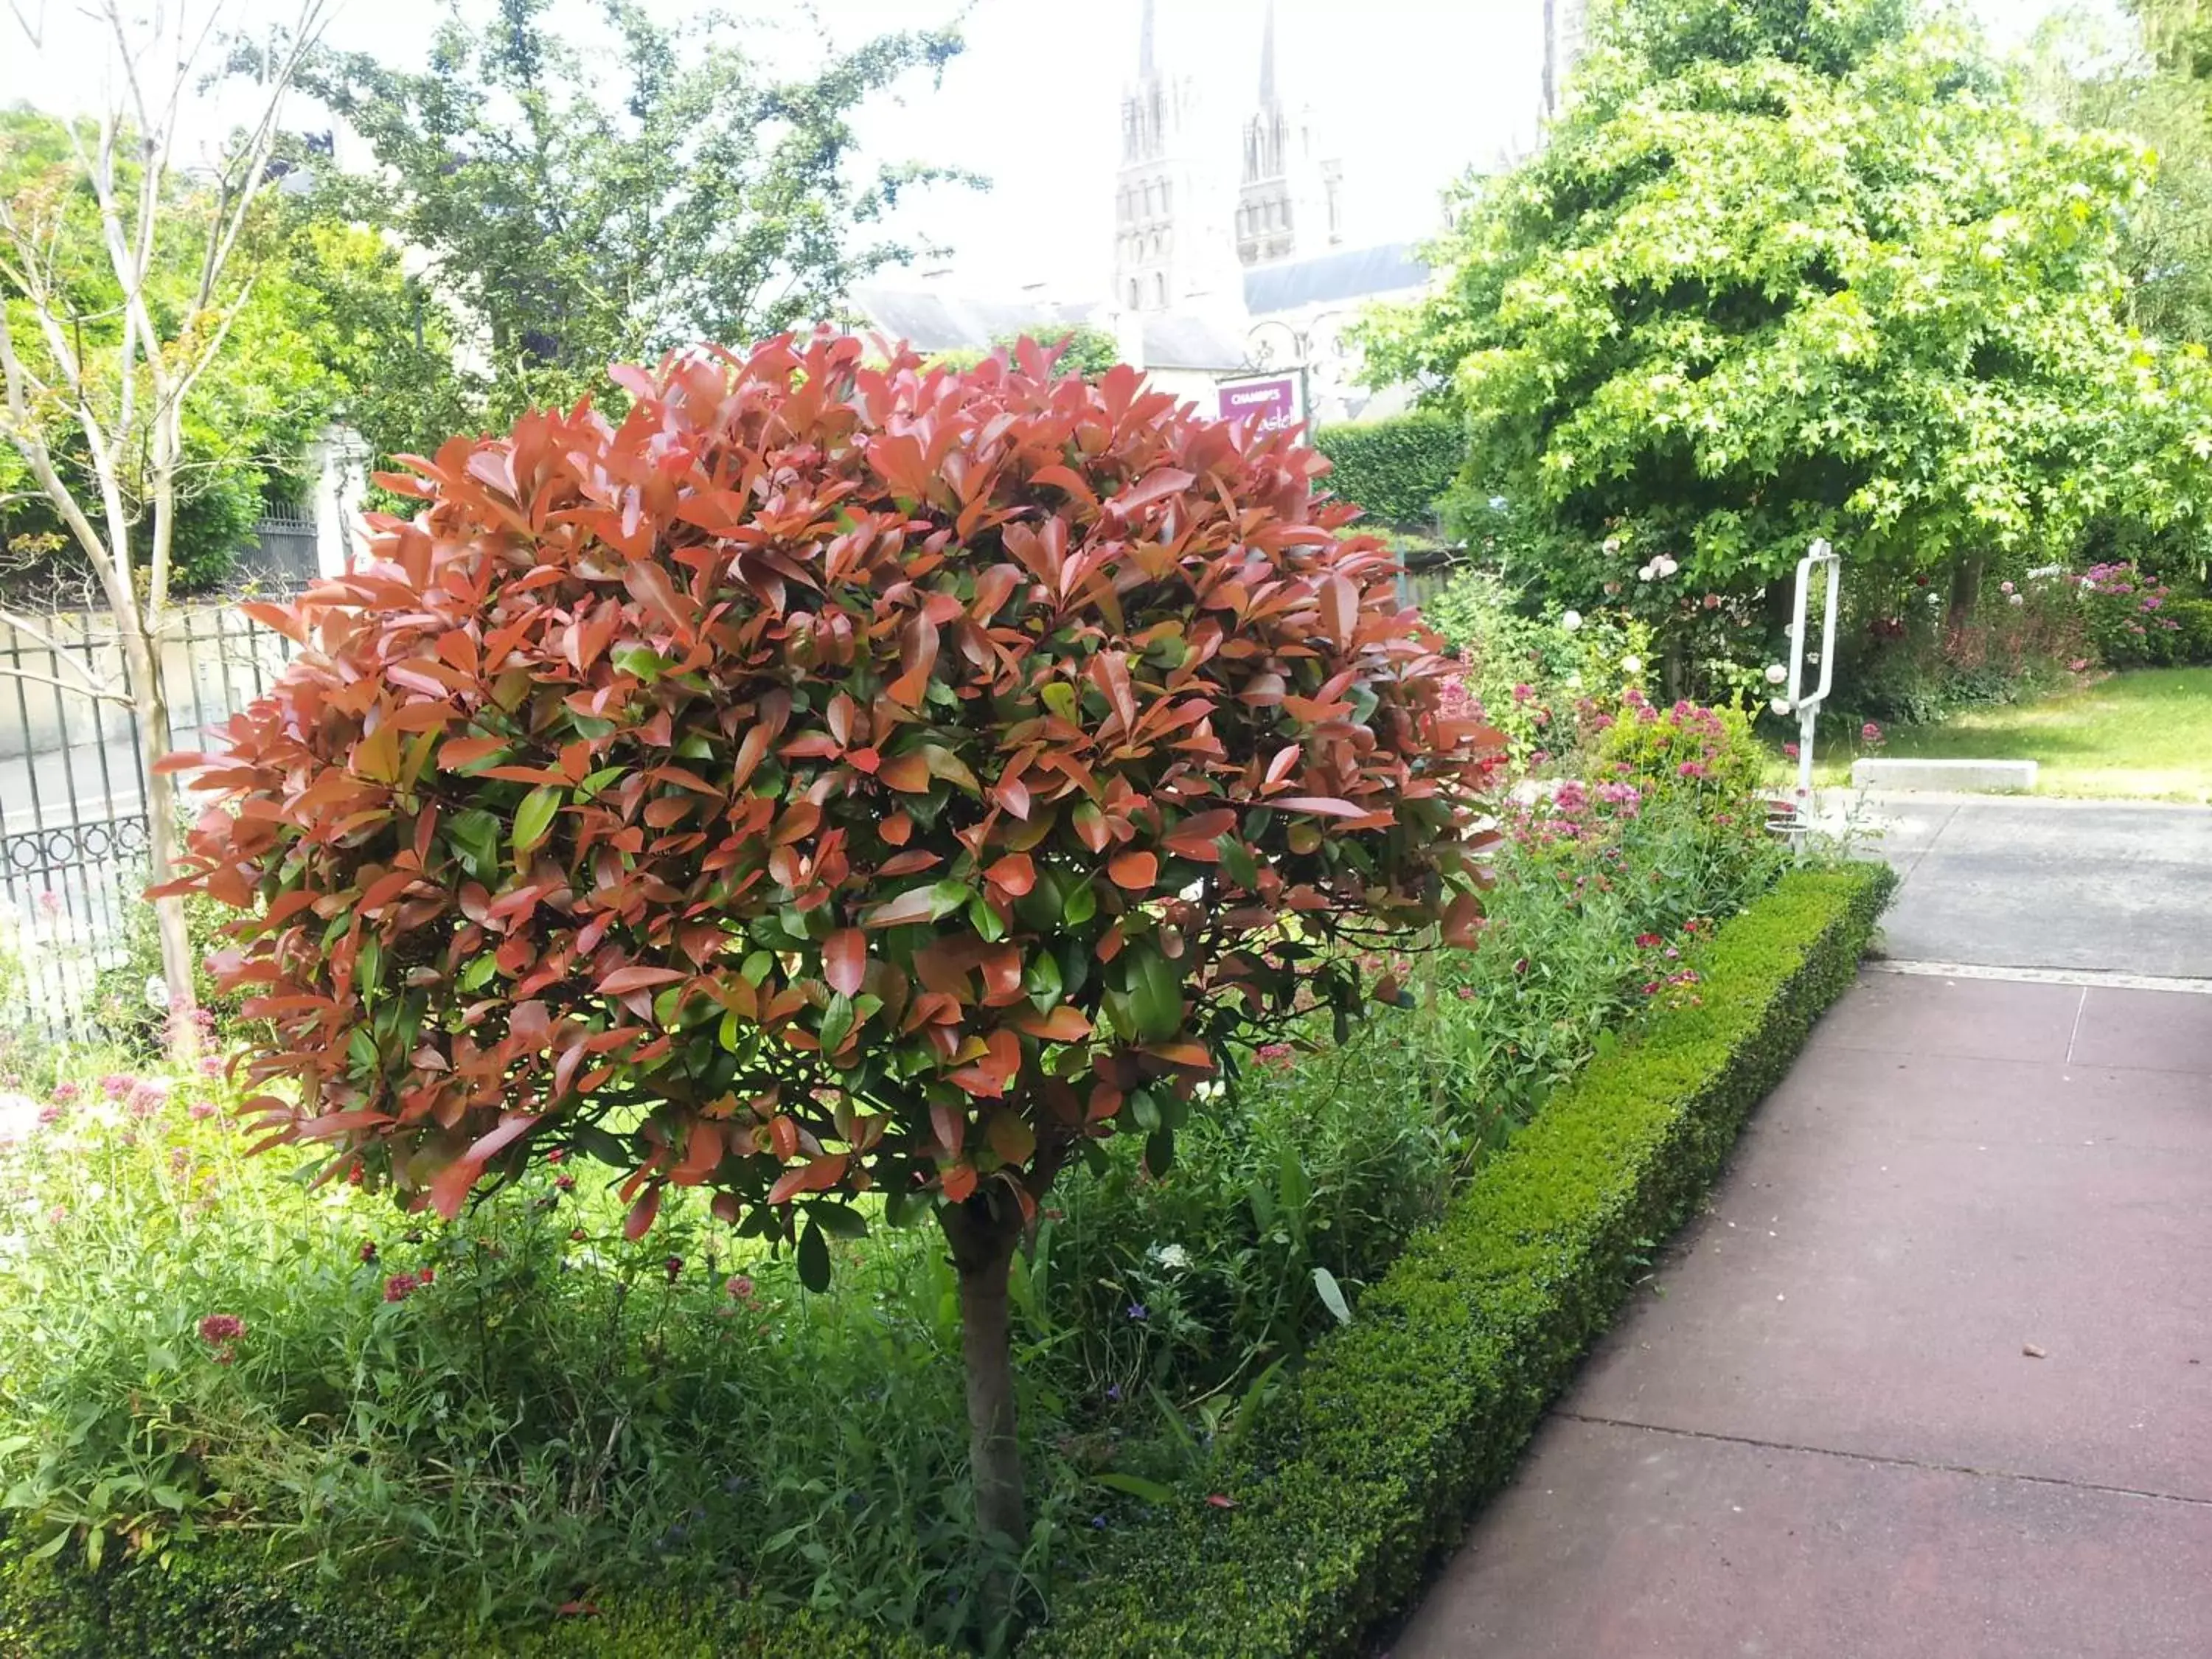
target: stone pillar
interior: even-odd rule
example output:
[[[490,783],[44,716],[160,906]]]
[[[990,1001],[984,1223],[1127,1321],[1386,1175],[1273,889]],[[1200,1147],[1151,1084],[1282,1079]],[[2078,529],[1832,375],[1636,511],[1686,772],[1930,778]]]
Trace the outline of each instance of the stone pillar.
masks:
[[[371,451],[359,434],[343,426],[331,425],[308,447],[307,457],[313,481],[312,500],[319,575],[330,577],[343,574],[363,548],[360,520],[365,499]]]

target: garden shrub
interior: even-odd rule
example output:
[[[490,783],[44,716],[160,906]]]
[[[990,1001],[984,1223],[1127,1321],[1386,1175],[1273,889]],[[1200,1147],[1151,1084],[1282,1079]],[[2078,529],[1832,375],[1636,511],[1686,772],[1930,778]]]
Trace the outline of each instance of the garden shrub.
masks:
[[[1554,1100],[1360,1301],[1352,1324],[1323,1345],[1212,1487],[1226,1507],[1186,1491],[1124,1539],[1124,1553],[1024,1642],[1024,1659],[1099,1659],[1172,1653],[1194,1659],[1319,1659],[1351,1654],[1371,1625],[1399,1610],[1474,1503],[1504,1482],[1541,1413],[1618,1307],[1651,1249],[1691,1210],[1725,1158],[1742,1119],[1786,1071],[1814,1018],[1850,984],[1861,949],[1896,878],[1886,866],[1860,864],[1793,874],[1693,956],[1700,981],[1680,988],[1635,1041],[1594,1064]]]
[[[2093,564],[2077,578],[2077,596],[2098,659],[2109,669],[2173,665],[2212,659],[2212,600],[2177,597],[2168,584],[2128,562]]]
[[[1662,797],[1688,793],[1714,803],[1714,811],[1740,811],[1753,799],[1767,763],[1765,754],[1752,734],[1749,719],[1739,709],[1707,708],[1682,700],[1662,709],[1632,687],[1624,695],[1619,714],[1606,726],[1596,746],[1597,771],[1634,784],[1647,796]]]
[[[1119,1131],[1139,1134],[1159,1170],[1226,1044],[1317,999],[1348,1022],[1370,988],[1340,935],[1436,924],[1463,939],[1479,918],[1477,799],[1498,753],[1496,734],[1441,706],[1448,665],[1397,594],[1394,558],[1310,487],[1323,462],[1288,437],[1206,420],[1127,368],[1056,379],[1034,344],[956,374],[824,333],[615,372],[634,402],[619,425],[590,407],[526,416],[506,438],[453,441],[416,468],[417,519],[374,518],[373,557],[289,606],[247,608],[307,647],[191,768],[223,801],[194,828],[183,890],[243,908],[221,979],[277,1028],[246,1070],[297,1089],[254,1099],[269,1140],[317,1149],[324,1171],[452,1218],[479,1182],[507,1182],[556,1148],[614,1166],[641,1238],[671,1190],[703,1187],[740,1234],[788,1244],[812,1289],[828,1283],[830,1236],[866,1230],[866,1193],[893,1223],[935,1219],[958,1268],[981,1534],[1018,1550],[1030,1541],[1015,1445],[1006,1296],[1015,1245],[1064,1165]]]
[[[1417,410],[1378,421],[1322,426],[1314,433],[1314,447],[1332,462],[1332,470],[1320,483],[1338,499],[1358,505],[1370,519],[1380,524],[1409,529],[1434,526],[1439,501],[1454,483],[1467,457],[1467,440],[1458,420],[1437,411]]]
[[[1423,613],[1466,665],[1462,678],[1478,712],[1505,734],[1516,759],[1540,768],[1571,754],[1580,743],[1583,713],[1593,701],[1608,702],[1644,674],[1650,634],[1645,626],[1611,611],[1584,616],[1569,612],[1528,617],[1505,583],[1486,572],[1463,571],[1423,606]]]

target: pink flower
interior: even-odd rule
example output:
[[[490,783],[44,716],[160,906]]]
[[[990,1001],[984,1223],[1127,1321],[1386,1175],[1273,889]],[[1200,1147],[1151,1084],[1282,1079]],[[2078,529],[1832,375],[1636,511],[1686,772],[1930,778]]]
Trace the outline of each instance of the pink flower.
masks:
[[[1870,746],[1878,746],[1884,742],[1884,734],[1881,727],[1875,722],[1870,720],[1864,723],[1861,729],[1860,737],[1863,743]]]
[[[51,1098],[58,1104],[66,1104],[76,1100],[81,1092],[78,1085],[72,1082],[62,1082],[57,1084],[52,1091]]]
[[[1638,949],[1650,949],[1657,947],[1662,944],[1662,937],[1657,933],[1646,932],[1636,935],[1634,942]]]
[[[217,1078],[222,1075],[224,1069],[224,1062],[219,1055],[203,1055],[199,1062],[199,1068],[203,1075],[209,1078]]]
[[[1275,1042],[1261,1046],[1255,1052],[1255,1058],[1262,1064],[1275,1069],[1288,1069],[1293,1059],[1293,1051],[1288,1043]]]
[[[188,1115],[193,1121],[204,1121],[216,1115],[218,1109],[211,1103],[203,1101],[191,1103],[188,1109]]]
[[[109,1100],[121,1100],[131,1093],[137,1085],[139,1079],[129,1074],[110,1073],[100,1078],[100,1087]]]
[[[756,1292],[754,1283],[748,1275],[736,1274],[726,1279],[723,1288],[726,1294],[736,1299],[750,1302],[754,1299]]]
[[[385,1282],[383,1291],[383,1301],[394,1304],[405,1300],[418,1288],[421,1282],[414,1273],[402,1273],[388,1277]]]
[[[1525,703],[1534,696],[1532,687],[1524,683],[1516,683],[1511,689],[1511,697],[1516,704]]]
[[[245,1334],[246,1325],[241,1317],[230,1314],[212,1314],[204,1316],[198,1322],[198,1331],[202,1340],[211,1346],[219,1346],[237,1340]]]
[[[1786,757],[1793,761],[1799,759],[1802,752],[1799,744],[1792,742],[1783,744],[1783,752]]]

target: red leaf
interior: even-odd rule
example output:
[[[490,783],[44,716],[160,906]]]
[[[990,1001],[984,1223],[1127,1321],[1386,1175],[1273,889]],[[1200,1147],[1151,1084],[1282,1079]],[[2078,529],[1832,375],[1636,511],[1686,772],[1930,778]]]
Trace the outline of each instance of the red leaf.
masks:
[[[620,995],[642,989],[672,983],[689,977],[685,973],[673,969],[630,966],[613,969],[598,982],[597,988],[602,994]]]
[[[987,880],[1017,898],[1024,896],[1034,889],[1036,876],[1033,863],[1025,854],[1011,854],[998,860],[985,872]]]
[[[849,998],[860,994],[866,966],[867,956],[865,935],[859,927],[846,927],[832,934],[822,945],[825,976],[832,989]]]
[[[1263,804],[1272,808],[1340,817],[1364,817],[1370,815],[1370,811],[1339,798],[1328,797],[1290,796],[1274,799]]]
[[[1332,574],[1323,580],[1319,598],[1322,625],[1334,642],[1340,647],[1348,646],[1352,639],[1358,617],[1359,598],[1356,586],[1346,576]]]
[[[625,1238],[633,1243],[637,1242],[649,1231],[657,1215],[661,1198],[661,1188],[657,1182],[647,1186],[633,1204],[626,1218],[623,1229]]]
[[[1109,873],[1115,883],[1126,890],[1140,892],[1149,890],[1156,881],[1158,872],[1158,860],[1155,854],[1148,851],[1133,851],[1121,854],[1111,861],[1109,866]]]
[[[1196,480],[1191,473],[1170,467],[1161,467],[1146,475],[1140,482],[1119,494],[1107,503],[1108,511],[1126,517],[1156,501],[1188,489]]]
[[[963,1161],[949,1165],[941,1174],[941,1185],[945,1195],[954,1202],[963,1202],[973,1194],[977,1182],[976,1173],[972,1165]]]

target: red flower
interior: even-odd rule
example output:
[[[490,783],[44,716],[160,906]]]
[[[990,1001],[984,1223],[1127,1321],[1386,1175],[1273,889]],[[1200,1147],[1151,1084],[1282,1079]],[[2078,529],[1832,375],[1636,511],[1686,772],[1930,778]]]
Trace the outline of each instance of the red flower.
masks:
[[[683,1257],[672,1255],[665,1258],[663,1266],[667,1279],[672,1284],[679,1279],[685,1265]]]
[[[403,1302],[418,1288],[421,1281],[414,1273],[402,1273],[388,1277],[385,1282],[382,1299],[387,1303]]]
[[[197,1328],[202,1340],[212,1346],[219,1346],[237,1340],[245,1334],[246,1325],[241,1317],[232,1314],[213,1314],[202,1317]]]
[[[364,1263],[373,1263],[378,1259],[379,1247],[374,1241],[364,1240],[359,1247],[358,1253],[359,1260]]]

